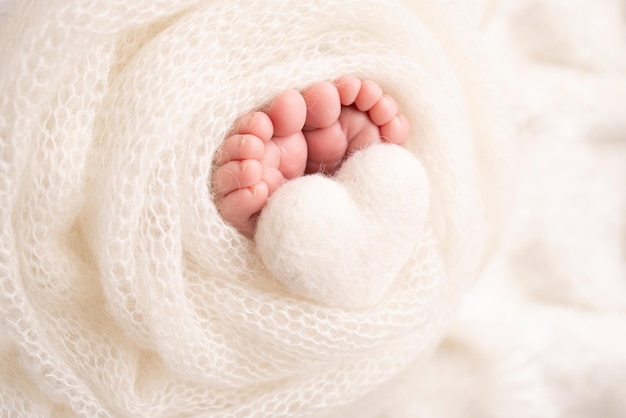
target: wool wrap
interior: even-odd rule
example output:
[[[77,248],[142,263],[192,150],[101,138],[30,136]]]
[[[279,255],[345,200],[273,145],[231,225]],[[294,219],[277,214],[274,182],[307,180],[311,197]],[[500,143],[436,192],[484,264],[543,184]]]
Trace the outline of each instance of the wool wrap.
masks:
[[[461,296],[475,278],[497,222],[498,177],[494,162],[492,130],[470,35],[449,2],[435,1],[313,0],[257,1],[240,0],[172,1],[71,0],[42,2],[23,0],[10,8],[0,30],[0,406],[9,416],[150,417],[332,416],[336,408],[358,401],[416,361],[425,358],[440,339]],[[319,80],[331,81],[346,73],[376,81],[410,120],[411,132],[406,149],[423,168],[429,182],[427,220],[379,299],[362,306],[342,306],[341,298],[331,303],[292,292],[266,266],[254,241],[244,237],[220,218],[210,189],[213,156],[239,116],[259,108],[286,88],[302,89]],[[403,193],[404,178],[386,193]]]

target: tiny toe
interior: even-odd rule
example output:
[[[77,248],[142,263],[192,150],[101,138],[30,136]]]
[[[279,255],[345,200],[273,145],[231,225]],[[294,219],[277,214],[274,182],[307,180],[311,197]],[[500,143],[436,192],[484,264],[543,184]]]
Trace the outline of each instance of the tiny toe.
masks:
[[[264,141],[255,135],[247,134],[236,134],[226,139],[217,152],[215,162],[216,166],[220,166],[230,161],[234,160],[255,159],[259,160],[263,157],[264,151]]]
[[[215,192],[218,196],[226,195],[238,189],[249,187],[259,182],[263,175],[263,169],[260,161],[251,159],[240,161],[232,161],[225,164],[218,168],[214,175],[213,179]]]
[[[263,208],[267,201],[269,194],[266,183],[260,182],[253,186],[236,190],[224,197],[219,203],[219,210],[223,218],[233,226],[241,233],[249,237],[253,237],[257,215]]]
[[[274,128],[271,120],[269,116],[262,112],[251,112],[239,118],[235,123],[234,134],[250,134],[256,136],[264,141],[268,141],[272,136],[274,132]]]
[[[366,80],[362,82],[361,88],[354,102],[357,108],[362,111],[368,111],[383,97],[383,93],[382,89],[378,84],[370,80]]]
[[[344,106],[348,106],[353,105],[355,101],[361,88],[361,80],[354,76],[343,76],[336,80],[335,83],[337,89],[340,97],[341,103]]]
[[[288,136],[298,131],[302,130],[306,119],[307,109],[304,99],[298,91],[292,89],[288,89],[281,93],[269,106],[266,112],[273,124],[274,132],[274,136]]]
[[[324,128],[330,126],[339,116],[341,109],[340,97],[337,88],[329,83],[320,82],[312,85],[304,91],[303,96],[307,107],[307,111],[305,124],[306,128]]]
[[[377,126],[381,126],[387,123],[393,119],[397,115],[398,109],[397,103],[388,95],[384,95],[369,111],[368,114],[370,118]]]
[[[408,136],[409,132],[409,122],[407,118],[403,115],[398,115],[388,122],[380,127],[380,133],[382,138],[386,141],[395,144],[402,145],[406,140]]]

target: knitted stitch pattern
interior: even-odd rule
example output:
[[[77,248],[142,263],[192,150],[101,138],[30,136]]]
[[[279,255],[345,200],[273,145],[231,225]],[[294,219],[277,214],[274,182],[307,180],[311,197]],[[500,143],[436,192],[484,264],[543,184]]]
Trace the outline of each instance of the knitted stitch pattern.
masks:
[[[0,237],[0,409],[5,416],[123,417],[242,416],[271,417],[332,415],[334,408],[357,401],[428,352],[438,342],[461,295],[472,282],[490,236],[498,187],[492,155],[493,138],[468,33],[462,32],[451,7],[441,0],[412,2],[409,9],[392,1],[356,0],[251,1],[247,0],[175,1],[76,0],[41,2],[24,0],[10,9],[0,33]],[[259,107],[285,88],[303,88],[315,81],[334,79],[344,73],[375,80],[395,99],[413,127],[406,148],[424,168],[430,187],[428,221],[382,297],[359,309],[304,297],[287,290],[266,267],[254,241],[241,236],[219,216],[209,188],[213,156],[237,117]],[[404,192],[401,178],[396,193]]]

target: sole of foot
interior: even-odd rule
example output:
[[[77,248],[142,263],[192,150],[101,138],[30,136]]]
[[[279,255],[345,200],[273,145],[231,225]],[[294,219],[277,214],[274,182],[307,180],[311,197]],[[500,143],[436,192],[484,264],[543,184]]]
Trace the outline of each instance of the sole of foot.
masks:
[[[308,174],[320,173],[333,175],[345,160],[356,151],[381,142],[402,145],[408,136],[409,126],[407,118],[398,113],[398,107],[394,99],[384,94],[382,88],[373,81],[360,79],[352,76],[344,76],[332,83],[321,82],[313,84],[301,93],[291,89],[283,91],[270,103],[257,111],[246,114],[237,120],[231,133],[219,148],[215,159],[212,186],[218,210],[223,218],[245,236],[250,237],[254,235],[257,217],[266,204],[269,196],[287,181]]]

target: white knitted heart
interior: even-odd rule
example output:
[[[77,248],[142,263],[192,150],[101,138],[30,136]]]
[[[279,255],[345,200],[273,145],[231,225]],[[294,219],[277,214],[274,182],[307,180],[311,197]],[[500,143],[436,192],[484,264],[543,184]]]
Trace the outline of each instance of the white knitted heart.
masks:
[[[429,202],[429,189],[426,174],[420,162],[408,151],[395,145],[381,144],[357,152],[345,162],[334,178],[317,175],[300,177],[284,185],[271,197],[259,218],[255,240],[263,262],[273,276],[295,294],[301,295],[331,306],[350,308],[362,308],[374,304],[381,299],[406,262],[420,238],[420,233],[426,220]]]

